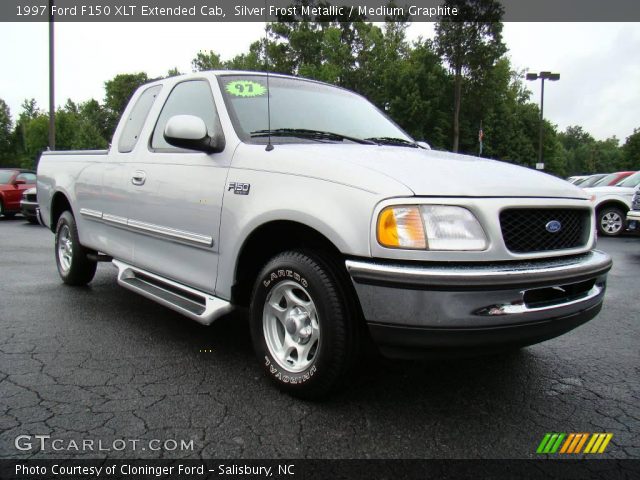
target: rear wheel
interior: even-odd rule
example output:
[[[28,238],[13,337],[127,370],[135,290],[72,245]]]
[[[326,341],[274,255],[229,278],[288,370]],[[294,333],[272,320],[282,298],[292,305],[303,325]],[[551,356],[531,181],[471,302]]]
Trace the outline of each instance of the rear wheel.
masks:
[[[88,259],[87,254],[91,252],[80,244],[75,219],[71,212],[65,210],[60,217],[57,224],[55,240],[55,255],[58,272],[64,283],[74,286],[79,286],[88,284],[94,277],[97,267],[97,263]]]
[[[598,211],[597,220],[597,224],[599,233],[605,236],[618,236],[623,232],[625,223],[625,214],[619,207],[604,207]]]
[[[259,360],[270,379],[282,390],[293,395],[305,398],[316,398],[327,394],[341,383],[349,374],[358,349],[357,315],[350,301],[339,271],[330,260],[314,252],[290,251],[279,254],[270,260],[260,273],[254,286],[251,303],[251,331],[254,347]]]

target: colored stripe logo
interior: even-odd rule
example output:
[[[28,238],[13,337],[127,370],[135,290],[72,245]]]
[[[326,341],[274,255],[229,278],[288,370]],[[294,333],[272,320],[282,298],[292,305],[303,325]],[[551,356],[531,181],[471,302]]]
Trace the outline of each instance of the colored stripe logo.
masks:
[[[582,453],[587,454],[603,454],[613,436],[613,433],[546,433],[535,452],[539,454],[578,454]]]

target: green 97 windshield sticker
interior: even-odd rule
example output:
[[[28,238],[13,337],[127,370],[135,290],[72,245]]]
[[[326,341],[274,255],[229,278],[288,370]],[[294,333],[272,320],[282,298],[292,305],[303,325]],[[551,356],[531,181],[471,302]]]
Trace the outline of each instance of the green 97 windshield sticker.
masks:
[[[228,93],[234,96],[245,97],[254,97],[264,95],[267,91],[265,86],[257,82],[244,80],[238,80],[227,83],[225,88]]]

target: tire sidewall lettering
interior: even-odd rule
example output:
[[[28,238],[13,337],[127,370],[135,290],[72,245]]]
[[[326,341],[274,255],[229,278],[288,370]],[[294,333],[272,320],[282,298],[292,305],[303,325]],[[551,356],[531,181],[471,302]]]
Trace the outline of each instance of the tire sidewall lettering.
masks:
[[[264,366],[270,375],[277,380],[285,384],[295,385],[304,383],[310,380],[317,372],[317,368],[315,364],[312,364],[310,368],[306,371],[301,373],[293,373],[282,370],[278,365],[271,361],[268,353],[264,357],[265,361]]]
[[[264,357],[265,361],[264,366],[266,370],[274,379],[285,384],[295,385],[304,383],[310,380],[317,372],[317,368],[315,360],[307,370],[297,373],[288,372],[271,359],[269,351],[265,343],[264,347],[265,355]],[[309,287],[309,283],[305,276],[293,269],[287,268],[283,269],[279,268],[270,271],[262,278],[261,283],[266,298],[273,287],[282,280],[292,280],[298,283],[307,290]]]
[[[291,269],[278,269],[272,271],[264,277],[262,281],[262,285],[265,289],[269,289],[272,283],[280,279],[290,279],[300,283],[301,287],[308,288],[308,282],[304,276],[295,271]]]

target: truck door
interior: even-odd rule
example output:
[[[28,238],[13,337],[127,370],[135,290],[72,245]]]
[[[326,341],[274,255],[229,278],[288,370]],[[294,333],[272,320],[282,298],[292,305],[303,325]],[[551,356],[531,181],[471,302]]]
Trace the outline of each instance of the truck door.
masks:
[[[175,85],[163,105],[148,142],[147,148],[137,148],[132,157],[134,161],[128,165],[130,197],[128,217],[129,229],[135,233],[134,265],[208,293],[214,293],[218,264],[220,219],[224,187],[233,152],[228,148],[222,152],[213,154],[181,149],[169,145],[162,136],[168,119],[176,115],[193,115],[202,119],[211,133],[214,128],[221,129],[209,79],[196,79],[181,82]]]
[[[148,120],[149,114],[162,88],[162,85],[153,85],[143,90],[136,99],[132,99],[131,104],[124,113],[123,118],[119,127],[120,131],[116,136],[117,144],[113,145],[108,155],[96,167],[100,167],[101,183],[100,193],[97,197],[97,201],[84,203],[87,208],[102,213],[102,221],[88,231],[93,234],[89,241],[99,250],[107,253],[120,260],[132,263],[136,234],[127,228],[127,224],[131,207],[131,174],[131,165],[134,160],[134,150],[147,150],[144,141],[140,141],[141,133]]]

